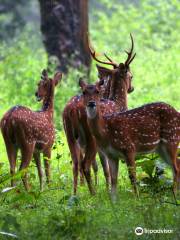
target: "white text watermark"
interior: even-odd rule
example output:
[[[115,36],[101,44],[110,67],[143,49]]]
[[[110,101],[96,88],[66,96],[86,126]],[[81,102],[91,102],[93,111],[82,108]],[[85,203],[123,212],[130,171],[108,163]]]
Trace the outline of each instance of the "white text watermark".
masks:
[[[135,230],[135,234],[141,236],[139,235],[148,234],[169,234],[173,233],[173,230],[171,229],[160,228],[156,229],[149,229],[140,227],[136,227]]]

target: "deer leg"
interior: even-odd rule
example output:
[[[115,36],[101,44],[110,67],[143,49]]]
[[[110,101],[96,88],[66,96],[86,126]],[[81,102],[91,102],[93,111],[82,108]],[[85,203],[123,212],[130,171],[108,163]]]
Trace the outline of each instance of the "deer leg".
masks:
[[[89,161],[90,164],[90,161],[93,169],[93,170],[95,178],[95,185],[97,185],[98,181],[97,172],[98,174],[98,166],[97,162],[95,158],[96,154],[94,153],[93,152],[92,157],[89,149],[89,145],[88,147],[88,151],[87,149],[86,154],[83,161],[85,162],[81,164],[81,167],[83,171],[83,167],[87,173],[86,174],[86,175],[88,178],[88,181],[92,181],[90,180],[89,180],[91,177],[90,175],[89,177],[90,171],[90,166],[88,163],[86,166],[82,167],[83,165],[84,164]],[[89,168],[89,174],[86,169]],[[94,160],[93,158],[94,155]]]
[[[6,144],[6,148],[9,162],[10,166],[11,182],[11,183],[12,188],[15,184],[15,180],[13,179],[15,172],[16,163],[17,155],[17,149],[12,143],[10,144]]]
[[[178,163],[177,154],[173,153],[172,153],[171,157],[172,155],[173,165],[173,172],[174,176],[173,181],[173,190],[175,194],[177,191],[178,190],[180,190],[180,164]]]
[[[178,184],[177,182],[177,188],[180,192],[180,161],[177,157],[177,162],[176,160],[177,164],[178,172],[177,180]]]
[[[84,177],[83,170],[81,166],[79,166],[80,176],[80,185],[84,185]]]
[[[36,163],[36,164],[38,171],[39,180],[40,184],[40,189],[42,192],[43,188],[43,174],[41,165],[40,154],[39,152],[34,152],[33,156]]]
[[[2,128],[1,129],[4,140],[6,148],[6,150],[8,157],[10,167],[11,183],[12,188],[15,184],[15,182],[13,178],[13,177],[15,173],[16,164],[17,154],[17,149],[13,143],[11,141],[9,137],[9,135],[7,131],[7,127],[6,129],[5,126]]]
[[[165,157],[169,159],[168,163],[172,165],[174,177],[173,182],[173,191],[176,193],[179,188],[180,184],[180,165],[178,161],[177,155],[177,151],[178,143],[177,145],[165,144],[163,146],[167,153],[167,157]]]
[[[81,162],[83,161],[83,154],[81,150],[80,149],[79,159],[81,160],[78,161],[79,165],[80,179],[80,184],[83,185],[84,185],[84,177],[83,170]]]
[[[78,178],[78,172],[80,171],[82,174],[83,176],[83,171],[81,167],[79,167],[79,164],[81,164],[81,158],[80,160],[81,155],[81,151],[78,145],[76,144],[72,144],[70,150],[73,163],[73,192],[75,196],[77,192]]]
[[[119,164],[119,160],[117,159],[113,159],[110,157],[108,157],[109,168],[111,181],[111,196],[112,200],[116,200],[116,196],[117,182],[118,174]]]
[[[177,156],[177,148],[178,144],[176,145],[174,145],[162,143],[159,145],[158,152],[162,159],[172,167],[174,176],[173,182],[173,191],[176,192],[178,187],[179,187],[180,183],[180,167]]]
[[[126,156],[126,163],[128,168],[129,176],[131,183],[133,187],[133,189],[137,197],[139,197],[139,192],[137,187],[136,176],[136,170],[135,161],[135,157],[134,153],[128,153]]]
[[[104,176],[105,176],[106,184],[107,189],[109,189],[110,180],[109,167],[108,162],[106,156],[105,156],[100,152],[99,151],[99,156],[101,163],[101,164],[103,168]]]
[[[92,182],[90,170],[92,164],[95,158],[96,154],[96,148],[93,147],[95,146],[90,146],[88,143],[88,145],[85,152],[85,156],[82,162],[82,166],[83,170],[88,186],[90,192],[93,196],[95,193],[95,191],[92,185]]]
[[[29,165],[32,158],[33,152],[34,152],[34,148],[35,144],[25,144],[27,145],[23,145],[23,147],[21,147],[22,160],[21,162],[20,169],[18,170],[22,171],[26,171],[22,173],[22,179],[25,189],[28,191],[30,187],[29,186],[27,176],[27,169]]]
[[[46,181],[48,185],[50,182],[50,165],[51,153],[51,149],[50,148],[45,151],[43,153],[44,167],[45,167]]]
[[[73,191],[75,196],[77,192],[78,178],[78,160],[76,159],[75,161],[73,158]]]
[[[64,112],[63,118],[64,128],[66,135],[69,148],[71,156],[73,167],[73,192],[75,196],[77,192],[78,177],[79,165],[80,163],[80,148],[77,140],[78,140],[79,137],[78,130],[79,129],[77,116],[72,112],[71,115],[71,120],[69,114],[66,113],[68,112]],[[83,171],[81,170],[80,170],[81,172]]]
[[[173,166],[174,176],[173,183],[174,181],[173,186],[173,190],[176,194],[177,191],[180,191],[180,163],[178,163],[178,158],[177,161]]]
[[[75,196],[77,192],[78,178],[78,174],[80,170],[83,176],[83,171],[80,166],[80,169],[79,166],[81,163],[81,156],[83,160],[83,158],[81,150],[79,146],[79,144],[77,144],[77,141],[71,141],[71,139],[67,137],[67,139],[68,143],[71,156],[73,167],[73,192]]]
[[[94,157],[94,161],[92,163],[92,167],[94,172],[95,178],[95,185],[99,184],[98,183],[98,175],[97,177],[98,169],[98,165],[96,160]]]

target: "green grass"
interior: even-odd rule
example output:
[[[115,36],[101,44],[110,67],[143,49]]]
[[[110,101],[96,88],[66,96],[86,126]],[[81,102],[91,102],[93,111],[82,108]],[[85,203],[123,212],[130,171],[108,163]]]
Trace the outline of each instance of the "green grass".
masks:
[[[20,186],[16,189],[1,195],[0,218],[0,228],[4,231],[17,234],[22,239],[137,239],[134,233],[134,229],[138,226],[149,229],[168,229],[173,230],[173,234],[163,235],[164,239],[178,239],[180,234],[179,229],[179,217],[180,211],[179,207],[173,205],[174,201],[171,191],[165,191],[155,192],[141,190],[140,199],[137,200],[132,193],[124,164],[121,164],[121,174],[120,183],[118,189],[118,200],[116,204],[112,204],[105,190],[104,179],[101,170],[99,176],[99,182],[96,196],[91,197],[87,190],[87,186],[83,186],[79,187],[77,197],[71,196],[71,187],[72,183],[69,162],[60,162],[60,169],[57,170],[58,161],[53,159],[54,162],[52,171],[53,175],[53,182],[49,188],[45,188],[44,192],[38,193],[38,180],[35,176],[35,167],[31,167],[31,171],[32,192],[26,193]],[[141,239],[161,239],[162,235],[153,235],[146,234]],[[168,201],[171,203],[162,203]]]
[[[62,127],[61,114],[65,104],[70,97],[80,92],[78,85],[78,77],[84,74],[80,71],[71,69],[68,75],[64,76],[56,91],[55,102],[55,121],[57,132],[57,147],[53,151],[51,162],[52,170],[52,184],[41,193],[39,191],[39,185],[35,163],[32,162],[29,171],[32,188],[31,192],[26,193],[18,176],[18,187],[6,193],[0,193],[0,231],[16,234],[21,239],[123,239],[180,239],[180,207],[173,204],[174,198],[170,189],[172,176],[170,170],[166,170],[165,179],[159,182],[149,181],[151,185],[140,185],[140,199],[136,199],[132,193],[125,164],[120,163],[118,194],[117,202],[112,204],[105,189],[105,183],[100,164],[99,166],[97,193],[94,197],[90,196],[86,185],[78,187],[78,197],[72,197],[72,166],[68,148]],[[134,76],[133,83],[135,90],[128,98],[130,108],[154,101],[164,101],[172,104],[175,108],[180,109],[180,97],[179,93],[180,85],[180,53],[179,32],[180,22],[178,18],[179,5],[177,0],[169,1],[156,1],[152,0],[142,1],[136,6],[132,5],[117,5],[116,1],[100,0],[104,11],[91,9],[90,20],[90,34],[93,45],[98,52],[105,52],[118,62],[124,62],[126,58],[124,50],[130,48],[130,40],[129,33],[134,34],[136,57],[131,65],[131,69]],[[40,80],[41,70],[47,66],[47,56],[42,45],[40,35],[36,33],[32,26],[25,26],[23,33],[11,41],[11,45],[0,43],[0,84],[1,88],[0,97],[0,117],[12,106],[18,104],[28,106],[35,110],[40,108],[40,104],[36,103],[34,95],[36,88],[36,83]],[[9,166],[2,137],[0,137],[0,192],[10,184],[9,175]],[[173,229],[173,234],[145,234],[139,237],[135,236],[134,229],[138,226],[149,229]],[[97,71],[93,62],[90,81],[94,83],[97,79]],[[146,175],[143,169],[139,165],[137,172],[139,181]],[[10,237],[0,234],[0,239],[12,239]]]

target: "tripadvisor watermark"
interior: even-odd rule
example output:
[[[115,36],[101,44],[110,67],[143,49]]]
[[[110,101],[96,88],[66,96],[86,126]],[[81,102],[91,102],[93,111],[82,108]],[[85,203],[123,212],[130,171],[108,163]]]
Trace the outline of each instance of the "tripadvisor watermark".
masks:
[[[136,227],[135,230],[135,234],[141,236],[139,235],[146,234],[169,234],[173,233],[173,230],[171,229],[164,229],[166,228],[160,229],[149,229],[140,227]]]

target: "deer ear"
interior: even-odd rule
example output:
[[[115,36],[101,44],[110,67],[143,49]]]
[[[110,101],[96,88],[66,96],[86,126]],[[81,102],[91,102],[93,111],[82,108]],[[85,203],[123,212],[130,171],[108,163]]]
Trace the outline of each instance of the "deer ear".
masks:
[[[43,76],[48,75],[48,74],[46,69],[43,69],[42,74]]]
[[[46,69],[43,69],[41,77],[42,80],[47,80],[48,78],[48,73]]]
[[[86,87],[86,85],[85,81],[81,78],[79,78],[79,86],[80,86],[82,90]]]
[[[96,66],[98,71],[98,75],[100,79],[111,78],[112,76],[112,74],[113,70],[107,68],[97,65]]]
[[[58,72],[54,75],[54,79],[53,79],[55,86],[57,85],[62,78],[62,73],[61,72]]]

